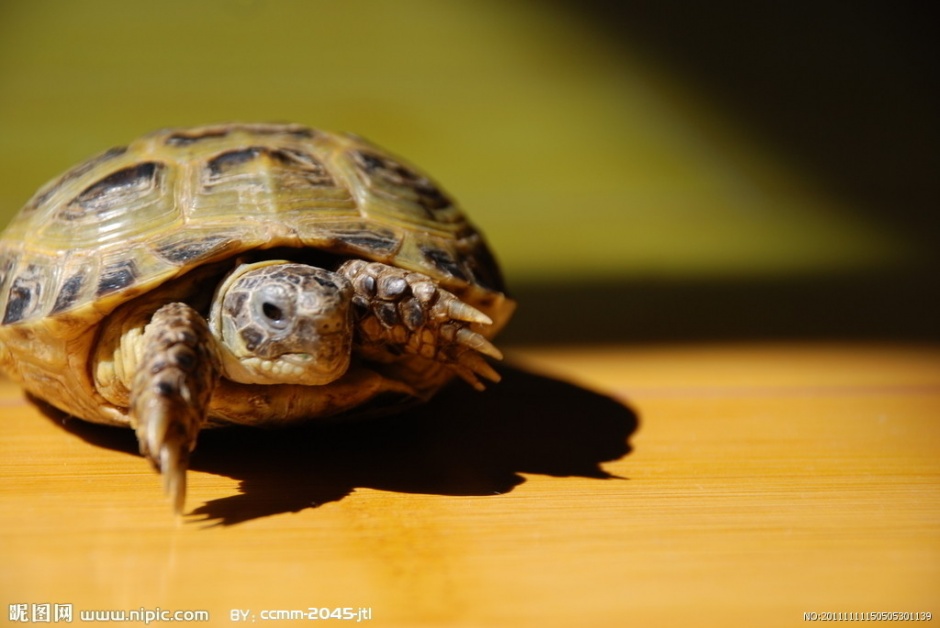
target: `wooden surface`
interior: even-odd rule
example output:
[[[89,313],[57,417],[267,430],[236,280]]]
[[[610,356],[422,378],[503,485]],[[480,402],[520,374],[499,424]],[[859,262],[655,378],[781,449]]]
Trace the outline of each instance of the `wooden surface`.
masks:
[[[76,622],[82,609],[205,609],[215,624],[227,624],[234,609],[248,610],[259,624],[262,611],[330,607],[372,608],[371,625],[543,626],[799,625],[805,612],[940,611],[940,347],[809,345],[548,349],[518,348],[511,352],[504,383],[479,396],[458,386],[425,409],[400,419],[284,433],[229,432],[205,435],[192,466],[187,517],[175,520],[153,473],[135,453],[130,433],[52,420],[24,401],[15,386],[0,383],[3,432],[0,450],[0,598],[4,618],[9,604],[72,603]]]

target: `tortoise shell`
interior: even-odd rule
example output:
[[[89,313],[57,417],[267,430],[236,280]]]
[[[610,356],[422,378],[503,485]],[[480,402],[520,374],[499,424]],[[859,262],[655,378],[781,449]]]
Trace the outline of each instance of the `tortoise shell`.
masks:
[[[0,308],[2,325],[33,322],[41,318],[82,309],[89,325],[121,303],[196,267],[252,250],[279,247],[305,247],[392,264],[428,274],[452,288],[475,286],[485,291],[502,292],[500,273],[481,237],[445,193],[420,172],[360,138],[291,125],[225,125],[158,131],[121,148],[113,148],[69,170],[40,189],[0,235]]]
[[[37,191],[0,235],[0,368],[33,392],[65,410],[91,420],[121,423],[125,418],[103,410],[88,371],[97,328],[114,309],[199,275],[196,270],[273,248],[381,262],[428,275],[493,319],[492,334],[509,318],[512,303],[503,298],[503,280],[482,237],[446,193],[421,172],[361,138],[289,124],[226,124],[184,129],[166,129],[144,136],[125,147],[113,148],[69,170]]]

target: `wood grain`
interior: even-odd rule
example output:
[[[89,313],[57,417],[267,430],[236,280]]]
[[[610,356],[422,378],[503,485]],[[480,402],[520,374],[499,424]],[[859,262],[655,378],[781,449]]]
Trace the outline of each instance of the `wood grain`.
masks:
[[[396,419],[283,432],[228,432],[205,434],[192,466],[187,517],[175,520],[156,477],[136,453],[131,433],[48,417],[23,399],[15,385],[0,383],[4,431],[0,449],[0,604],[71,603],[76,617],[81,609],[206,609],[215,625],[229,623],[232,609],[249,609],[259,622],[262,610],[368,606],[375,626],[802,625],[804,612],[940,611],[940,363],[940,348],[876,345],[743,345],[692,347],[515,348],[503,382],[480,396],[457,385],[426,408]]]

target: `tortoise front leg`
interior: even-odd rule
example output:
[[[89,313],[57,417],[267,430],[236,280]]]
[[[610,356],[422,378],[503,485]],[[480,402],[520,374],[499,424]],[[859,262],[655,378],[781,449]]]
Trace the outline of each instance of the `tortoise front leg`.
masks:
[[[440,286],[429,276],[380,263],[351,260],[341,265],[337,272],[351,280],[355,293],[353,301],[358,310],[357,343],[360,353],[368,358],[380,361],[393,361],[403,354],[418,356],[444,364],[479,391],[484,387],[479,377],[498,383],[500,376],[485,360],[483,356],[501,360],[502,353],[473,327],[481,328],[493,324],[489,317]]]
[[[164,487],[171,499],[176,513],[181,513],[184,505],[189,454],[195,446],[198,432],[206,420],[209,402],[219,377],[218,359],[213,349],[214,340],[203,317],[185,303],[170,303],[158,309],[143,332],[142,359],[138,365],[131,388],[130,413],[142,452],[163,475]]]

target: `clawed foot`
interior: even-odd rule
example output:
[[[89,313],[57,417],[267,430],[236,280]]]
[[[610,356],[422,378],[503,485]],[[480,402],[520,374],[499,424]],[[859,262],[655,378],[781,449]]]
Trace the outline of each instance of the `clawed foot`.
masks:
[[[161,413],[157,416],[152,416],[142,428],[139,424],[137,433],[141,454],[150,460],[156,470],[161,474],[165,493],[169,496],[175,514],[181,514],[184,508],[186,493],[186,477],[190,452],[196,441],[183,434],[170,434],[173,423],[166,413]]]
[[[148,458],[162,475],[165,489],[177,514],[183,511],[186,493],[186,475],[190,453],[194,447],[198,433],[204,422],[209,399],[218,377],[217,363],[211,348],[211,337],[205,322],[199,314],[184,304],[171,303],[158,310],[143,334],[143,356],[134,379],[131,394],[131,411],[142,455]]]
[[[484,313],[462,301],[452,293],[440,287],[428,276],[379,263],[351,260],[342,265],[338,271],[352,281],[356,294],[353,301],[361,313],[359,325],[360,349],[365,354],[377,359],[390,359],[399,354],[414,355],[444,363],[478,391],[484,388],[481,378],[497,383],[501,376],[485,361],[484,356],[502,360],[502,354],[487,338],[472,329],[471,325],[491,325],[493,321]]]

